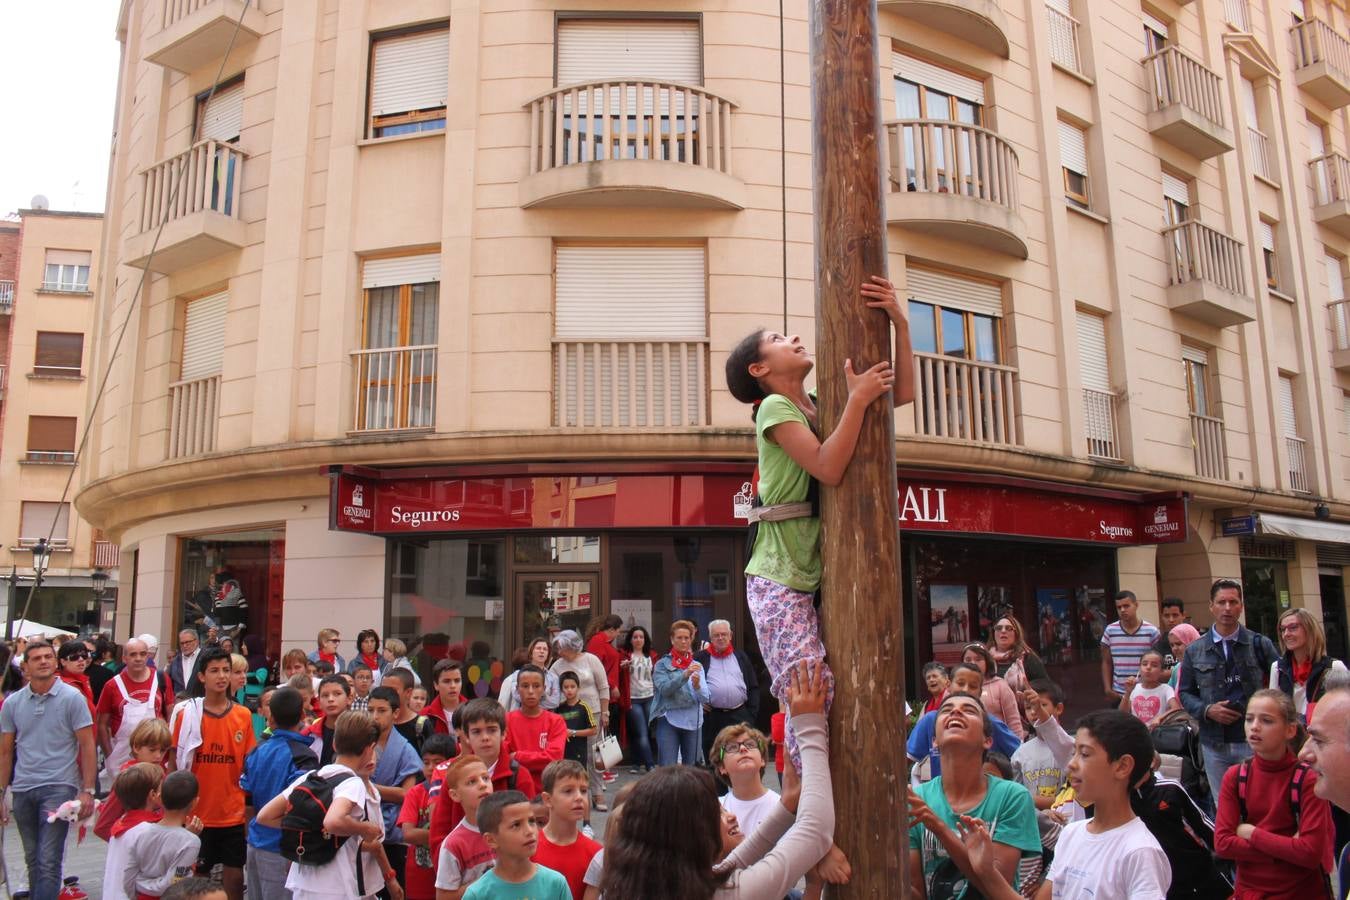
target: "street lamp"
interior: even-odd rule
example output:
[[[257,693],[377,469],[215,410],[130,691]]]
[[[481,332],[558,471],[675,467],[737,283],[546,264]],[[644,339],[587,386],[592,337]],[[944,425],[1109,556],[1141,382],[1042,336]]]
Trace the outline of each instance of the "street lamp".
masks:
[[[22,614],[19,618],[26,621],[29,613],[34,596],[40,587],[45,573],[50,563],[52,549],[44,536],[31,548],[31,552],[34,575],[34,581],[29,591]],[[13,640],[13,605],[9,604],[8,609],[6,632],[6,640]],[[13,572],[11,576],[11,582],[17,587],[17,573]]]

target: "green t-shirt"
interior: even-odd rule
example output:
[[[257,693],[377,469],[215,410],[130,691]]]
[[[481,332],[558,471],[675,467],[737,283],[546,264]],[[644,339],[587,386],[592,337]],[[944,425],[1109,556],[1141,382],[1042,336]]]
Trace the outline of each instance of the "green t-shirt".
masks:
[[[572,900],[570,888],[565,877],[557,872],[541,865],[537,865],[535,875],[528,881],[521,883],[506,882],[490,869],[469,886],[464,895],[464,900]]]
[[[758,576],[803,592],[815,592],[820,584],[822,569],[820,553],[820,522],[818,517],[804,517],[775,522],[761,522],[746,574]],[[764,506],[807,501],[811,478],[779,445],[768,438],[767,432],[775,426],[787,422],[797,422],[810,429],[809,421],[795,403],[783,395],[772,394],[762,402],[756,418],[756,436],[759,476],[758,493]]]
[[[1042,848],[1033,801],[1029,792],[1023,785],[986,775],[987,791],[985,799],[968,814],[992,825],[992,840],[1021,850],[1023,857],[1040,854]],[[941,842],[922,825],[916,825],[909,830],[909,849],[921,851],[928,900],[958,900],[967,894],[967,879],[948,855]],[[917,791],[925,804],[955,832],[958,816],[947,803],[940,776],[920,786]]]

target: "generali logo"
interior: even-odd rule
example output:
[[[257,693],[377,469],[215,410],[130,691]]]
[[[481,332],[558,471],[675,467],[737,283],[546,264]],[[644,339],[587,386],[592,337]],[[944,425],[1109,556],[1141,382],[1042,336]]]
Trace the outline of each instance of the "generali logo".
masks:
[[[748,520],[753,503],[753,490],[751,482],[743,482],[741,489],[733,497],[733,518]]]
[[[1144,529],[1145,533],[1153,537],[1160,537],[1180,532],[1180,523],[1171,520],[1168,505],[1162,504],[1155,507],[1152,524],[1146,525]]]
[[[343,506],[343,512],[349,519],[367,521],[372,520],[372,511],[364,505],[364,486],[360,483],[353,485],[350,496],[350,503]]]

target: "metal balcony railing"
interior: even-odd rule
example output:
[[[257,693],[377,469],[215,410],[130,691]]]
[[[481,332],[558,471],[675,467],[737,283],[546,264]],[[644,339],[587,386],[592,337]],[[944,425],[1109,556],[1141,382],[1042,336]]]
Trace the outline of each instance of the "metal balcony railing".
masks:
[[[240,218],[240,198],[243,176],[244,152],[235,146],[207,139],[194,145],[186,151],[155,164],[142,173],[140,228],[142,233],[158,228],[161,223],[205,211],[215,212],[236,219]]]
[[[437,372],[437,345],[419,345],[414,346],[357,350],[352,353],[352,359],[356,390],[356,398],[353,430],[363,432],[432,428],[435,423]]]
[[[15,289],[15,282],[12,280],[0,280],[0,314],[8,314],[12,312]]]
[[[163,27],[167,28],[209,4],[212,0],[165,0],[163,10]]]
[[[1079,30],[1080,24],[1076,18],[1050,6],[1047,6],[1049,45],[1051,60],[1056,64],[1076,73],[1082,73],[1082,69],[1079,42]]]
[[[1192,413],[1190,417],[1194,459],[1196,474],[1201,477],[1219,480],[1228,480],[1225,431],[1223,421],[1219,418]]]
[[[659,428],[709,425],[708,374],[708,342],[702,338],[683,341],[555,340],[553,345],[554,365],[554,424],[561,427]]]
[[[1197,221],[1188,221],[1163,228],[1162,233],[1168,242],[1171,284],[1182,284],[1197,280],[1208,281],[1232,293],[1245,296],[1245,274],[1242,243]]]
[[[120,546],[116,543],[108,541],[94,541],[93,552],[93,566],[105,569],[117,568],[120,563]]]
[[[176,382],[170,386],[170,410],[168,452],[168,458],[181,458],[214,451],[216,446],[219,412],[220,374]]]
[[[1151,113],[1179,104],[1187,108],[1216,126],[1223,127],[1225,122],[1223,93],[1220,76],[1175,44],[1144,58],[1142,62],[1148,80]]]
[[[1087,439],[1089,457],[1107,460],[1118,461],[1122,459],[1117,420],[1116,394],[1088,388],[1083,388],[1084,412],[1084,428]]]
[[[1224,10],[1226,23],[1243,32],[1251,31],[1247,0],[1224,0]]]
[[[1017,435],[1017,370],[1009,366],[917,351],[914,355],[916,373],[915,426],[917,434],[1007,445],[1020,445]]]
[[[1291,491],[1308,494],[1311,490],[1307,468],[1306,449],[1306,440],[1299,437],[1286,435],[1285,439],[1288,463],[1289,486]]]
[[[1251,163],[1254,173],[1268,181],[1279,183],[1273,145],[1269,137],[1256,127],[1248,126],[1248,133]]]
[[[1350,300],[1343,300],[1329,304],[1334,339],[1333,350],[1342,351],[1350,350]],[[0,387],[3,387],[3,367],[0,367]]]

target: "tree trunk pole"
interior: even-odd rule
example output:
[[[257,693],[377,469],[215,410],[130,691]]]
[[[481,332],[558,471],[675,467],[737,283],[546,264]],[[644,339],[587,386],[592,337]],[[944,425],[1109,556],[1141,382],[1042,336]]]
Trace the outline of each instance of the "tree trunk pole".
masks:
[[[830,720],[832,773],[837,814],[836,841],[852,862],[853,884],[831,892],[830,897],[892,899],[907,897],[908,856],[904,738],[905,672],[893,408],[886,397],[868,408],[854,458],[839,486],[822,490],[823,633],[837,684]],[[843,361],[851,358],[856,373],[891,357],[890,323],[884,313],[866,307],[858,291],[868,276],[887,274],[881,145],[882,125],[874,0],[811,0],[811,33],[817,349],[817,374],[822,430],[827,435],[838,423],[847,395]]]

